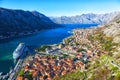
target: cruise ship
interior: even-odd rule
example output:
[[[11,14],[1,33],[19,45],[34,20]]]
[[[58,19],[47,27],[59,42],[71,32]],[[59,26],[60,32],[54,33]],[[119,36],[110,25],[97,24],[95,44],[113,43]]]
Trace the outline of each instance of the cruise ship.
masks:
[[[25,54],[25,49],[26,47],[24,43],[19,43],[19,44],[16,49],[15,49],[13,53],[13,57],[14,59],[18,59],[24,52]]]

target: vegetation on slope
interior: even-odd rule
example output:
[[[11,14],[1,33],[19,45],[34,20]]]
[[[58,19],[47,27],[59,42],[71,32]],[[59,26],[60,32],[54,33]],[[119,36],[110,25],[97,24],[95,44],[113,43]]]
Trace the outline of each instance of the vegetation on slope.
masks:
[[[101,45],[97,45],[96,44],[97,48],[98,46],[101,52],[100,52],[96,54],[100,54],[100,57],[95,59],[94,61],[89,62],[86,66],[86,70],[83,71],[79,70],[75,71],[77,72],[67,74],[56,79],[54,80],[120,80],[120,62],[119,64],[120,58],[120,52],[116,54],[113,54],[116,50],[117,52],[116,48],[113,47],[118,46],[118,44],[112,42],[113,40],[113,38],[112,37],[108,37],[104,34],[103,34],[102,30],[98,29],[97,29],[94,35],[90,35],[89,34],[88,39],[93,42],[97,42]]]

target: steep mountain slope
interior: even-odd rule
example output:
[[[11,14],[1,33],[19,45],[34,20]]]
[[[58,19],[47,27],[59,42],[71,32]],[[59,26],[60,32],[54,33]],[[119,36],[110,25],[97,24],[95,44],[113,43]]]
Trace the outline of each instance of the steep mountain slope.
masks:
[[[92,52],[92,56],[89,57],[93,59],[89,59],[91,60],[88,59],[88,62],[89,63],[85,64],[85,69],[83,70],[79,70],[79,69],[75,72],[70,73],[62,76],[59,78],[53,80],[65,80],[69,79],[74,80],[120,80],[120,14],[118,15],[109,23],[100,27],[93,28],[89,29],[90,30],[86,32],[92,31],[92,33],[89,33],[88,37],[86,39],[90,40],[89,41],[88,43],[85,39],[84,42],[83,40],[84,44],[85,45],[80,44],[80,45],[88,47],[88,51],[89,50],[90,50],[94,51]],[[90,46],[89,47],[87,45],[93,45],[94,46],[90,49]],[[79,28],[78,31],[77,29],[78,33],[82,30],[79,31]],[[78,38],[83,39],[80,37],[76,37]],[[77,34],[77,33],[75,35],[79,36]],[[86,41],[87,43],[88,44],[85,44]],[[77,40],[80,41],[79,39]],[[89,43],[90,42],[92,43]]]
[[[30,32],[33,32],[41,30],[54,28],[61,27],[63,26],[54,23],[47,17],[44,15],[38,12],[34,11],[33,12],[20,10],[15,10],[0,8],[0,38],[6,38],[11,37],[17,35],[21,35],[26,34]]]
[[[116,22],[119,21],[120,21],[120,12],[118,15],[114,17],[115,18],[110,21],[111,22],[115,22],[116,20]]]
[[[57,17],[51,17],[51,20],[56,23],[63,24],[103,24],[107,23],[112,20],[115,16],[119,14],[120,12],[113,12],[113,13],[99,14],[95,14],[91,13],[89,14],[85,14],[74,16],[69,17],[65,16]]]
[[[114,37],[113,38],[113,42],[118,43],[120,43],[120,14],[119,14],[111,21],[110,22],[107,26],[106,25],[104,31],[103,29],[104,33],[105,34],[108,36]]]

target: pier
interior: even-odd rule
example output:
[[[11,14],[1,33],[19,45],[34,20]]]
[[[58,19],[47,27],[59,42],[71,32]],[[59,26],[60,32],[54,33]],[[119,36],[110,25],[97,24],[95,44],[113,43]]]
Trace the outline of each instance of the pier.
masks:
[[[22,58],[20,58],[17,63],[13,70],[10,74],[8,80],[15,80],[17,76],[19,70],[21,69],[23,62],[24,59]]]
[[[22,66],[24,59],[25,58],[20,58],[17,63],[15,67],[13,68],[15,69],[10,70],[9,73],[8,73],[4,75],[3,76],[1,72],[0,74],[0,80],[15,80],[17,76],[18,72],[21,68],[23,65]]]
[[[7,74],[4,75],[3,76],[1,71],[0,75],[0,80],[16,80],[16,78],[20,69],[23,67],[23,63],[26,56],[29,56],[27,55],[34,53],[32,52],[34,51],[30,50],[30,46],[28,50],[26,54],[26,52],[23,52],[23,53],[18,60],[14,68],[10,70]],[[28,46],[27,47],[28,49]]]

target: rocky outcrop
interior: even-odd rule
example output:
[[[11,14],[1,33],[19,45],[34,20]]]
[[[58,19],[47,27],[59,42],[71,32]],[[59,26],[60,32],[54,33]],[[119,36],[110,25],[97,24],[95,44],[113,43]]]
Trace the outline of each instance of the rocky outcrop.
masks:
[[[120,43],[120,22],[118,22],[120,19],[120,17],[119,19],[116,15],[115,19],[112,20],[109,25],[105,26],[105,27],[104,31],[103,29],[105,35],[106,34],[108,36],[114,37],[113,38],[113,42],[118,43]],[[119,15],[118,14],[118,16],[119,16]],[[116,20],[116,18],[117,18],[117,19]]]
[[[106,36],[114,38],[113,39],[112,43],[113,42],[119,44],[113,47],[117,47],[115,49],[117,50],[112,53],[115,55],[119,53],[120,53],[120,15],[119,17],[120,14],[118,15],[111,21],[110,22],[107,26],[104,26],[103,33],[107,35]]]

